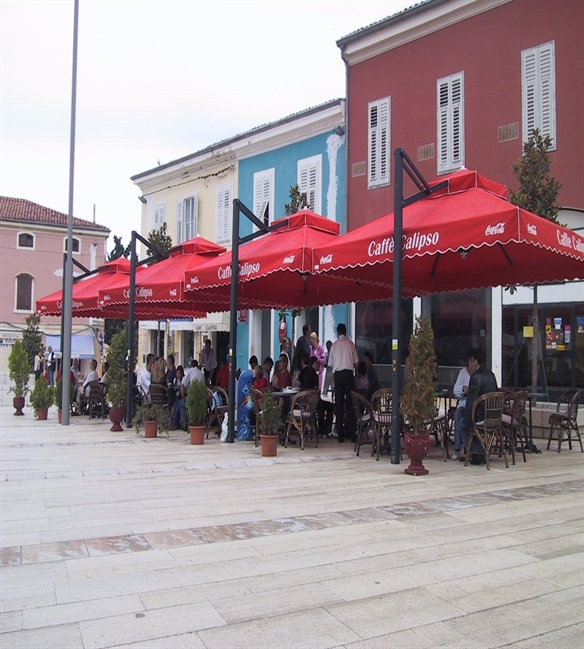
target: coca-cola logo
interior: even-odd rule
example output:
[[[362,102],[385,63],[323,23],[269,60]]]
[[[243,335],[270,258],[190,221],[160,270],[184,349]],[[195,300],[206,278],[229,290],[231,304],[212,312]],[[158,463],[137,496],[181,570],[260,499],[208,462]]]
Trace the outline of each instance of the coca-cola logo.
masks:
[[[532,236],[537,236],[537,229],[536,225],[532,224],[528,224],[527,227],[528,234],[529,234]]]
[[[103,299],[102,297],[101,303],[104,303],[110,300],[111,300],[111,298],[109,294],[104,294]]]
[[[169,295],[175,297],[177,295],[177,291],[176,288],[169,290]]]
[[[294,263],[295,256],[293,255],[289,255],[283,259],[283,264],[290,264]]]
[[[501,222],[495,225],[490,225],[486,227],[485,232],[485,236],[490,236],[499,234],[503,234],[505,231],[505,223]]]
[[[333,254],[329,254],[325,256],[322,256],[320,259],[320,264],[328,264],[332,263],[333,259]]]
[[[199,279],[198,276],[192,276],[190,280],[190,282],[189,286],[194,285],[192,284],[197,284],[199,283]]]

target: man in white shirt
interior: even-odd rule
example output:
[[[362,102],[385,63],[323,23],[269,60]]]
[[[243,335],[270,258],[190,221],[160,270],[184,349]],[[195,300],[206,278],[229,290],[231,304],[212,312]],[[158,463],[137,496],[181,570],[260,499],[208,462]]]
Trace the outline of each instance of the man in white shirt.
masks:
[[[334,375],[336,426],[338,441],[340,443],[344,442],[343,422],[345,410],[348,410],[349,429],[351,441],[356,441],[356,421],[351,399],[351,393],[354,389],[354,371],[359,362],[359,358],[354,344],[346,336],[346,327],[345,323],[339,323],[337,327],[338,339],[331,346],[328,363],[331,367]]]
[[[94,358],[90,362],[90,371],[87,375],[82,385],[78,388],[76,400],[79,411],[81,407],[80,401],[83,394],[87,397],[89,396],[89,389],[88,384],[93,381],[99,381],[99,376],[97,372],[97,362]]]
[[[216,354],[211,345],[211,339],[207,338],[203,349],[201,352],[199,360],[199,365],[204,374],[206,380],[209,380],[217,366],[217,361]]]
[[[138,384],[147,401],[150,402],[150,398],[149,389],[151,382],[151,371],[153,363],[155,358],[151,353],[147,355],[146,366],[141,372],[138,379]]]
[[[201,381],[205,383],[205,376],[203,372],[199,369],[197,360],[191,361],[191,366],[186,372],[181,384],[185,390],[188,390],[189,385],[194,381]]]
[[[454,443],[454,451],[450,458],[454,460],[458,458],[462,444],[462,425],[466,402],[466,398],[471,377],[478,367],[477,354],[478,350],[472,347],[467,354],[467,365],[460,370],[455,384],[453,388],[453,392],[458,401],[454,419],[455,432]]]

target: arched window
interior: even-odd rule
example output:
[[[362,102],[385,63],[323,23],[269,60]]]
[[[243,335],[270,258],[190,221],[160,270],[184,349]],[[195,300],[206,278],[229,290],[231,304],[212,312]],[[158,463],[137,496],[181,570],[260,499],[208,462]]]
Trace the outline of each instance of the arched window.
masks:
[[[79,253],[80,251],[80,241],[79,239],[74,237],[72,240],[72,249],[73,253]],[[67,237],[65,237],[64,240],[64,252],[67,252]]]
[[[30,233],[24,232],[18,234],[18,241],[17,248],[27,248],[34,249],[34,235]]]
[[[33,300],[33,277],[28,274],[21,274],[16,277],[16,311],[27,311],[29,312],[33,310],[32,306]]]

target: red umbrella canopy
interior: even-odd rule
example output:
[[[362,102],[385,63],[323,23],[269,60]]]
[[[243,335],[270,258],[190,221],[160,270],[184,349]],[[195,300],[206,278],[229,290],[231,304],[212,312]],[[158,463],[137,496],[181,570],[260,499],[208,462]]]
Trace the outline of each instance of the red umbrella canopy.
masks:
[[[449,187],[403,209],[403,296],[418,296],[441,292],[513,284],[530,284],[584,278],[584,238],[572,231],[517,207],[507,201],[505,187],[468,170],[462,170],[446,178]],[[341,279],[358,280],[363,283],[356,291],[352,283],[339,283],[338,301],[357,301],[377,298],[379,286],[387,287],[386,297],[390,296],[393,282],[394,214],[389,214],[348,233],[332,244],[318,247],[314,252],[314,272]]]
[[[283,225],[239,247],[239,285],[238,308],[260,309],[265,308],[302,308],[330,303],[329,292],[336,282],[327,277],[316,279],[310,275],[312,268],[312,251],[315,246],[327,246],[339,238],[340,225],[307,209],[291,216],[278,219],[274,223]],[[185,274],[185,295],[193,295],[193,299],[204,299],[208,311],[229,309],[230,300],[231,270],[232,254],[228,252],[215,258]]]
[[[129,283],[130,262],[124,258],[119,258],[100,267],[95,274],[81,280],[73,285],[72,300],[72,317],[90,317],[128,319],[128,303],[103,306],[99,306],[99,290],[105,287]],[[185,315],[182,311],[162,306],[156,308],[141,306],[136,307],[136,320],[164,319],[175,317],[181,317]],[[37,314],[48,316],[62,316],[62,291],[58,291],[37,301]],[[146,269],[142,267],[137,267],[137,277]]]
[[[206,312],[193,312],[194,306],[184,294],[183,280],[185,273],[198,267],[208,259],[227,251],[224,247],[220,246],[201,237],[197,237],[171,248],[169,257],[148,267],[140,267],[140,272],[136,279],[136,308],[168,309],[177,316],[204,317]],[[99,303],[103,308],[118,305],[128,305],[129,301],[130,279],[128,275],[99,290]]]

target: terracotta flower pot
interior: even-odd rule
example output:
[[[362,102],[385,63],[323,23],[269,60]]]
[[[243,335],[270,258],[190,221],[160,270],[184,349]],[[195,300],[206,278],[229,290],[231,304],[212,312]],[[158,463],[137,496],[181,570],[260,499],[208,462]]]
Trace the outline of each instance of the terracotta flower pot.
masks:
[[[157,438],[157,421],[144,421],[145,438]]]
[[[190,435],[191,439],[191,445],[200,445],[204,444],[204,440],[206,428],[206,426],[189,426]]]
[[[123,407],[109,408],[109,417],[113,425],[110,429],[110,431],[115,432],[119,432],[124,431],[120,424],[124,420],[125,414],[125,408]]]
[[[25,404],[25,398],[23,397],[14,397],[13,400],[13,406],[15,409],[14,416],[24,416],[24,414],[22,410],[24,408]]]
[[[48,416],[48,408],[38,408],[37,411],[37,419],[40,420],[47,420]]]
[[[406,433],[404,439],[406,452],[411,461],[409,467],[405,469],[405,473],[411,475],[425,475],[429,473],[422,463],[428,452],[429,446],[429,433],[419,434]]]
[[[277,451],[279,440],[279,435],[260,435],[261,441],[262,457],[273,457],[277,455]]]

